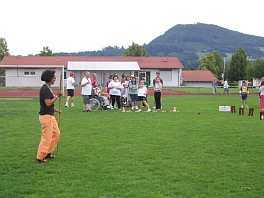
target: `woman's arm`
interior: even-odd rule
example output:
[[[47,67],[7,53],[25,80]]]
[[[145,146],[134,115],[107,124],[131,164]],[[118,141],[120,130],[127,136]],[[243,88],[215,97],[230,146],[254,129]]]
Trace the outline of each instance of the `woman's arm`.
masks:
[[[159,89],[160,90],[162,90],[163,85],[161,83]]]
[[[44,102],[45,100],[45,104],[48,108],[49,107],[54,104],[57,99],[62,95],[62,93],[60,90],[55,96],[53,99],[45,99]]]
[[[97,89],[92,89],[94,90],[94,94],[97,96],[99,96]]]

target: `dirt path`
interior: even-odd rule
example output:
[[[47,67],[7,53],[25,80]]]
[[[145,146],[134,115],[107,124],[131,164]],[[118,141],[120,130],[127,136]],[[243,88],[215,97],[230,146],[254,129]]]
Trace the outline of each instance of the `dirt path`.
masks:
[[[17,97],[36,96],[38,96],[39,92],[39,90],[0,90],[0,97],[12,97],[10,96]],[[163,90],[162,93],[162,95],[192,95],[191,93],[179,91]],[[75,96],[81,96],[81,92],[80,90],[76,90],[75,92]],[[153,90],[149,90],[148,96],[149,95],[153,95]],[[67,95],[67,91],[65,91],[65,95]],[[55,91],[54,91],[55,93],[57,92]]]

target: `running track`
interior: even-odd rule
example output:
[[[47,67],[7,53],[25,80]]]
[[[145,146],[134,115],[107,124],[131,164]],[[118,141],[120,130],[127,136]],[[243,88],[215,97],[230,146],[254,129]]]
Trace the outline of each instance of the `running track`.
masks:
[[[39,90],[0,90],[0,97],[11,97],[9,96],[18,97],[25,97],[34,96],[38,96],[39,92]],[[191,95],[190,93],[178,91],[164,90],[162,90],[162,95]],[[81,91],[79,90],[75,90],[75,96],[81,96]],[[153,90],[149,90],[148,95],[153,95]],[[65,90],[65,95],[67,95],[67,93]],[[56,90],[53,92],[56,93]]]

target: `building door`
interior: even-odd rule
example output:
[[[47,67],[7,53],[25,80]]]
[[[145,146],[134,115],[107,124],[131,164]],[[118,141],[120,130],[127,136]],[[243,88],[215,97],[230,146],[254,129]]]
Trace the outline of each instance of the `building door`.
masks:
[[[141,81],[144,76],[146,79],[146,72],[145,71],[143,72],[138,72],[138,80],[140,83],[140,79]]]
[[[150,80],[150,71],[140,71],[138,74],[139,79],[138,77],[139,81],[144,77],[145,77],[146,81],[149,81],[147,82],[151,83]]]

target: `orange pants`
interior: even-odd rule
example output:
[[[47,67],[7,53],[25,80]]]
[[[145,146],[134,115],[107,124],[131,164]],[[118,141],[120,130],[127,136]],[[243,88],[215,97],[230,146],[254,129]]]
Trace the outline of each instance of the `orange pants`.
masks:
[[[60,131],[56,120],[54,116],[50,115],[39,115],[39,119],[40,123],[42,126],[42,133],[40,143],[38,149],[37,155],[37,159],[44,159],[47,155],[48,153],[52,153],[55,149],[58,143],[58,142],[60,135]]]

